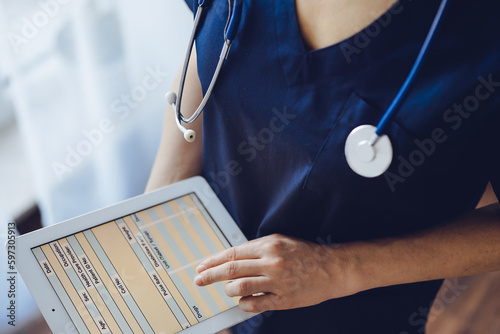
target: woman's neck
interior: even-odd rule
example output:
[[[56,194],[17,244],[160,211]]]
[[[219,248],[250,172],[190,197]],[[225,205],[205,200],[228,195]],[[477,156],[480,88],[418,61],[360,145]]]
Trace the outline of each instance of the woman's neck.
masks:
[[[314,49],[323,48],[341,41],[355,34],[368,26],[398,1],[394,0],[295,0],[298,23],[300,27],[303,39],[309,49]]]

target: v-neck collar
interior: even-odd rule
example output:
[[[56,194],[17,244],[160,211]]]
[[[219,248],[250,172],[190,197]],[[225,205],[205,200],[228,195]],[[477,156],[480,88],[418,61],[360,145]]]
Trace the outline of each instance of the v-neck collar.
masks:
[[[339,42],[323,48],[312,50],[307,50],[298,22],[295,0],[275,0],[274,4],[276,40],[279,55],[288,86],[305,86],[315,83],[320,83],[330,79],[346,76],[352,78],[357,77],[369,64],[373,65],[374,57],[384,57],[384,53],[388,54],[397,45],[390,45],[395,42],[392,37],[402,35],[397,30],[398,23],[402,20],[402,15],[409,15],[403,10],[399,13],[392,14],[398,3],[394,5],[363,30]],[[381,28],[380,18],[391,15],[391,23]],[[362,41],[365,36],[370,40]],[[372,36],[368,35],[373,32]],[[379,36],[383,34],[387,36]]]

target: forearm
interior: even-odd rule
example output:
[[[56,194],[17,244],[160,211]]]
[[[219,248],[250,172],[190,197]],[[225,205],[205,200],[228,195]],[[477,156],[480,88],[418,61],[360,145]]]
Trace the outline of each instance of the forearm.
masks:
[[[454,222],[426,231],[402,237],[342,244],[338,245],[322,245],[282,235],[275,234],[256,239],[216,254],[204,260],[197,268],[199,274],[194,280],[197,285],[204,286],[217,282],[232,281],[225,284],[225,292],[230,297],[242,297],[238,303],[243,310],[251,312],[262,312],[268,310],[280,310],[315,305],[329,299],[344,297],[366,290],[385,286],[479,273],[500,269],[500,205],[496,204],[473,212]]]
[[[349,257],[351,276],[358,291],[386,286],[444,278],[469,275],[498,270],[500,269],[500,204],[495,204],[474,211],[454,221],[435,228],[407,236],[370,241],[357,242],[344,245]]]
[[[173,108],[169,104],[166,111],[163,128],[163,133],[156,158],[146,190],[147,192],[161,187],[201,173],[202,157],[202,117],[193,123],[185,126],[196,131],[197,135],[196,141],[192,143],[187,142],[180,131],[176,126]],[[196,55],[193,49],[193,55],[190,62],[190,66],[187,73],[181,109],[184,115],[188,116],[197,108],[202,99],[202,94],[201,85],[197,74]],[[180,79],[180,70],[172,86],[174,91],[177,91],[178,86]]]

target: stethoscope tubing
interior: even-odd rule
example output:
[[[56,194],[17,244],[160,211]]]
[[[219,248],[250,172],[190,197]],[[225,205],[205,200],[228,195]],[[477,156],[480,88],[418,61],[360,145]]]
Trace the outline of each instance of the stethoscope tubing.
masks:
[[[224,38],[224,42],[217,65],[208,88],[199,106],[190,117],[184,117],[181,111],[181,105],[185,81],[195,39],[200,20],[204,10],[205,0],[199,0],[198,7],[195,16],[193,27],[184,61],[179,84],[178,93],[170,102],[173,106],[175,111],[176,126],[186,135],[187,130],[183,124],[191,124],[201,115],[212,94],[215,85],[225,61],[227,58],[233,41],[236,35],[241,19],[243,0],[235,0],[233,7],[229,6],[230,14],[231,15],[225,28]]]
[[[196,112],[190,117],[186,119],[180,112],[184,86],[188,68],[190,60],[195,39],[196,32],[201,16],[203,12],[203,7],[204,6],[200,5],[196,13],[194,21],[194,27],[191,34],[187,50],[186,51],[184,62],[181,74],[177,97],[175,104],[175,110],[178,120],[187,123],[192,123],[196,117],[192,118],[196,113]]]
[[[399,90],[396,96],[378,123],[376,132],[377,136],[383,135],[388,125],[396,115],[400,106],[410,89],[410,88],[414,81],[423,61],[440,22],[448,0],[442,0],[440,6],[422,46],[416,59],[405,81]]]
[[[375,177],[385,172],[391,163],[393,154],[391,142],[385,133],[388,125],[398,113],[401,104],[407,95],[421,67],[445,10],[448,0],[442,0],[429,30],[412,67],[404,82],[386,111],[376,126],[370,125],[362,125],[354,129],[347,138],[345,151],[348,162],[352,169],[360,175],[367,177]],[[224,29],[224,42],[214,74],[199,106],[190,117],[185,117],[181,112],[181,104],[187,71],[200,20],[205,8],[205,0],[199,0],[197,10],[195,15],[194,24],[185,58],[178,90],[178,96],[172,92],[167,93],[166,97],[168,102],[174,107],[176,124],[188,142],[192,142],[197,138],[194,130],[188,130],[183,124],[191,124],[200,116],[209,100],[222,68],[227,58],[241,21],[243,0],[234,0],[233,7],[230,0],[228,0],[229,6],[228,20]]]

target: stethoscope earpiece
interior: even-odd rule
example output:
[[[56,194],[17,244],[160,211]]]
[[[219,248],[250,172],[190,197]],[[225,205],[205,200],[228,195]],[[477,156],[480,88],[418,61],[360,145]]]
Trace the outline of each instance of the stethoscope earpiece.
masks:
[[[183,132],[185,140],[190,143],[195,141],[196,139],[196,133],[195,131],[190,129],[186,129],[180,122],[177,122],[179,129]],[[170,104],[175,110],[177,108],[176,104],[177,100],[177,96],[174,92],[170,91],[165,94],[165,99],[169,105]]]
[[[177,94],[172,91],[170,91],[165,94],[165,99],[168,104],[173,106],[174,108],[177,100]]]
[[[193,130],[189,129],[184,132],[184,137],[187,142],[194,142],[196,139],[196,132]]]

